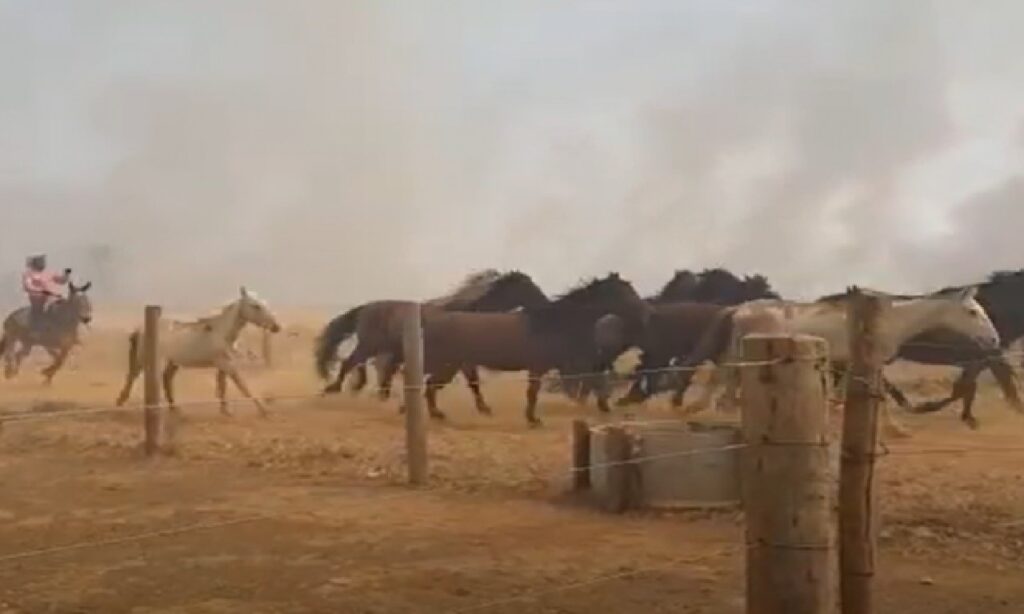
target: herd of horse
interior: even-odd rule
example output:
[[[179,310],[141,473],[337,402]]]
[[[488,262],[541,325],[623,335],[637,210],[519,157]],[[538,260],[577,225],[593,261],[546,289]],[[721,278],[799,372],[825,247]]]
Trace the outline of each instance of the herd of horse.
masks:
[[[783,300],[762,275],[741,277],[723,269],[677,272],[658,294],[643,299],[632,284],[615,273],[587,281],[552,299],[524,272],[486,270],[470,275],[453,293],[420,304],[427,409],[432,417],[443,418],[437,394],[461,372],[481,413],[492,413],[481,389],[479,369],[528,373],[525,415],[529,425],[540,424],[536,409],[543,379],[553,371],[563,393],[582,403],[593,393],[601,410],[610,412],[611,380],[619,356],[632,349],[639,350],[640,362],[629,376],[629,389],[615,404],[622,406],[641,403],[655,395],[670,391],[673,406],[681,406],[696,369],[709,362],[716,367],[697,407],[735,402],[739,341],[752,333],[808,334],[825,338],[837,377],[842,374],[848,346],[847,304],[853,290],[808,302]],[[903,408],[919,412],[934,412],[959,399],[963,402],[962,420],[974,429],[979,425],[972,411],[980,373],[990,369],[1012,407],[1024,412],[1017,390],[1015,372],[1004,351],[1024,335],[1024,271],[994,273],[980,284],[913,296],[882,294],[876,359],[887,363],[899,359],[932,365],[958,366],[962,370],[948,398],[912,406],[900,389],[883,377],[887,393]],[[162,365],[162,388],[169,407],[176,412],[173,378],[182,367],[214,369],[221,412],[229,414],[225,391],[229,380],[265,414],[265,404],[250,392],[237,365],[239,335],[248,324],[276,333],[282,327],[265,302],[242,287],[240,295],[213,316],[192,321],[161,320],[157,353]],[[353,392],[366,388],[368,364],[376,366],[379,396],[386,399],[403,364],[403,327],[413,301],[383,300],[358,305],[328,322],[315,342],[314,360],[318,374],[328,382],[323,394],[339,393],[351,374]],[[0,346],[7,378],[13,377],[32,347],[42,346],[54,360],[42,373],[49,384],[79,340],[79,328],[92,320],[89,285],[70,285],[69,295],[48,307],[43,325],[31,322],[26,308],[14,312],[4,320]],[[128,373],[117,403],[124,405],[142,368],[144,338],[139,329],[129,334]],[[354,337],[355,347],[344,359],[338,355],[341,345]]]

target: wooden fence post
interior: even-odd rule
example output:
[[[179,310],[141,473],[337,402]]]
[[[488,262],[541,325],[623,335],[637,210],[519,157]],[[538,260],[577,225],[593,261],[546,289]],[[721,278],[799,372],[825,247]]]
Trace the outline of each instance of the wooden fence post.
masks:
[[[875,457],[878,435],[878,416],[880,401],[881,364],[876,349],[879,318],[884,298],[855,290],[848,307],[850,358],[844,412],[839,496],[840,500],[839,522],[840,530],[840,593],[843,614],[870,614],[873,610],[873,582],[878,524],[877,494],[873,488]]]
[[[411,485],[424,485],[428,478],[426,424],[424,412],[424,355],[420,303],[409,303],[403,329],[404,381],[405,388],[404,399],[406,423],[406,442],[408,466],[408,478]]]
[[[608,464],[606,468],[607,484],[607,493],[606,508],[613,513],[623,513],[629,508],[632,501],[632,475],[633,467],[630,463],[631,455],[631,446],[629,436],[623,427],[611,426],[605,429],[605,459]]]
[[[591,486],[590,473],[590,457],[591,435],[589,424],[584,420],[573,420],[572,440],[573,456],[572,460],[573,474],[573,490],[579,492],[589,490]]]
[[[747,532],[747,614],[823,614],[834,611],[832,572],[832,481],[829,476],[828,419],[827,413],[828,369],[827,346],[823,340],[806,336],[751,335],[742,340],[743,361],[767,361],[775,363],[766,366],[740,367],[742,388],[742,412],[745,441],[743,487]]]
[[[158,359],[159,325],[162,311],[160,306],[149,305],[145,307],[144,317],[143,346],[144,404],[144,426],[145,430],[144,449],[146,456],[154,456],[159,449],[162,414],[160,403],[161,389]]]

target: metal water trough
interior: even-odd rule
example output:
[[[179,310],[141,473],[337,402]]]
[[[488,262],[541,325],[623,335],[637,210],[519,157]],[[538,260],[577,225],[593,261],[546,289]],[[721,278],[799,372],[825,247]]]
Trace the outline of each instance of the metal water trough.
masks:
[[[716,508],[737,506],[741,500],[740,470],[742,433],[737,424],[691,422],[664,424],[623,423],[616,426],[625,430],[630,440],[630,470],[631,490],[628,506],[659,509]],[[590,445],[589,472],[591,489],[600,500],[611,496],[610,472],[616,465],[608,466],[607,425],[590,428]]]

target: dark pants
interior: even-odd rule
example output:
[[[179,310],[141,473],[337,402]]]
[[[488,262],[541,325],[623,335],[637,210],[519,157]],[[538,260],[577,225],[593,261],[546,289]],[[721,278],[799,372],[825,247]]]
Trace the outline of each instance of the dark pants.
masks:
[[[43,296],[30,296],[30,312],[29,323],[31,328],[36,329],[42,325],[46,311],[47,297]]]

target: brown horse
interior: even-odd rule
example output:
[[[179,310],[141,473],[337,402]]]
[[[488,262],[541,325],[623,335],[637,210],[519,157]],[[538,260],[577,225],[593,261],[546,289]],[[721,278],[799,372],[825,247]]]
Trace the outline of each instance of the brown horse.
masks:
[[[586,364],[599,365],[601,358],[594,326],[603,316],[614,315],[621,319],[628,335],[642,331],[648,318],[649,307],[637,294],[631,284],[614,273],[580,286],[548,304],[512,313],[474,313],[431,310],[423,314],[425,371],[428,377],[425,393],[429,412],[433,418],[444,418],[437,406],[437,393],[459,370],[471,365],[501,371],[527,371],[529,375],[525,416],[532,426],[540,423],[535,411],[541,384],[540,378],[551,370],[578,370]],[[602,409],[607,410],[606,395],[602,399]]]
[[[339,393],[347,374],[371,358],[386,359],[387,363],[381,382],[381,397],[386,398],[390,391],[390,381],[403,362],[402,329],[408,301],[384,300],[364,304],[337,317],[327,324],[317,342],[315,350],[316,367],[321,377],[327,380],[332,363],[336,360],[338,346],[354,334],[358,335],[358,345],[344,361],[334,381],[325,388],[324,393]],[[476,312],[497,312],[548,304],[548,299],[527,274],[513,271],[487,281],[486,288],[462,293],[445,302],[443,306],[423,305],[422,310],[424,314],[454,309]],[[486,413],[489,409],[481,394],[478,377],[472,365],[464,365],[462,370],[473,393],[479,410]]]

